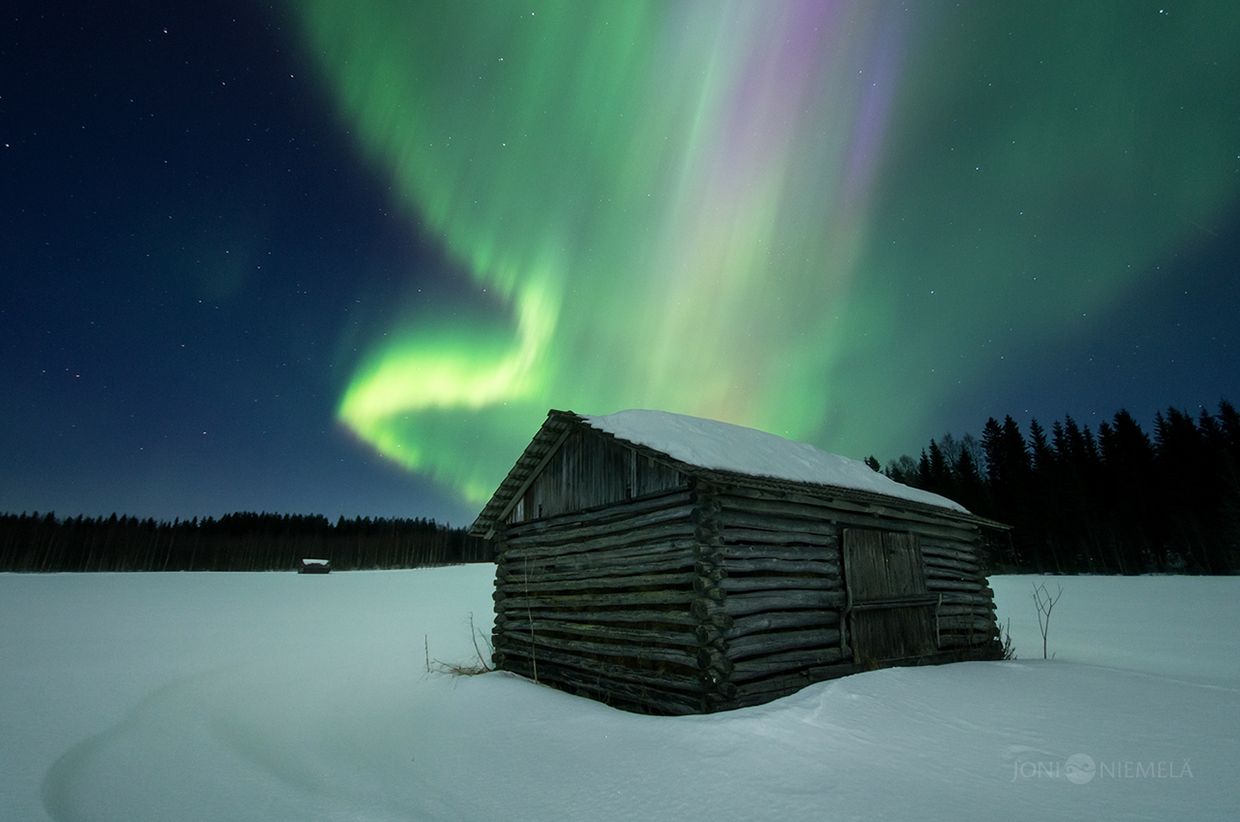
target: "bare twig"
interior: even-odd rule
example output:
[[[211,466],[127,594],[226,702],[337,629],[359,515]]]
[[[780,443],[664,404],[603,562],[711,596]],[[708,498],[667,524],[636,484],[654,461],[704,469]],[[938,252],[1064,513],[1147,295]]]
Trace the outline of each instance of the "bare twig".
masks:
[[[475,651],[481,667],[488,671],[492,670],[490,665],[493,649],[489,641],[474,625],[473,612],[470,612],[469,619],[470,623],[471,635]],[[484,656],[479,647],[478,642],[478,636],[482,636],[483,642],[488,648],[488,653]]]
[[[1017,657],[1010,633],[1010,617],[1001,631],[1002,639],[1002,659],[1007,660],[1015,660]]]
[[[489,661],[489,655],[484,656],[478,643],[478,637],[482,632],[475,626],[472,612],[470,612],[469,619],[470,633],[476,655],[476,663],[446,663],[437,659],[432,660],[429,656],[428,645],[426,652],[427,672],[444,673],[460,676],[472,676],[490,672],[494,670]],[[484,636],[483,641],[490,651],[490,644]]]
[[[1039,627],[1043,641],[1043,658],[1048,659],[1047,648],[1050,618],[1052,611],[1062,594],[1062,587],[1058,585],[1056,594],[1052,596],[1044,583],[1033,587],[1033,596],[1038,617]]]

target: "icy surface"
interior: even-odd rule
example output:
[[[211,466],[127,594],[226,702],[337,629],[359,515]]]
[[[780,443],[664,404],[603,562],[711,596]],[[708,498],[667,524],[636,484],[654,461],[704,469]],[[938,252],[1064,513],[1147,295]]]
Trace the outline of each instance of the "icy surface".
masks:
[[[664,718],[630,715],[502,673],[461,679],[425,672],[424,636],[432,659],[467,662],[474,656],[468,615],[487,627],[493,567],[482,565],[407,572],[248,574],[0,575],[0,818],[7,820],[677,820],[1024,820],[1235,819],[1240,812],[1235,785],[1240,729],[1240,578],[1047,578],[1065,589],[1050,626],[1053,661],[1042,662],[1029,577],[993,577],[1001,618],[1010,616],[1020,660],[871,672],[817,685],[766,706],[704,717]]]
[[[850,488],[962,511],[966,509],[945,497],[898,483],[873,470],[863,462],[823,451],[813,446],[754,429],[717,421],[659,411],[627,410],[608,415],[583,417],[590,426],[632,443],[644,445],[691,465],[749,475]]]

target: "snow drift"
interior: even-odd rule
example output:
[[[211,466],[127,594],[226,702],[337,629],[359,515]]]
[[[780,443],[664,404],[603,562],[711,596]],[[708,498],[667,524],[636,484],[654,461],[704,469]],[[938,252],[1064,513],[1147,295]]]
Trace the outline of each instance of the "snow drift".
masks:
[[[487,625],[492,567],[484,565],[405,572],[361,572],[310,577],[293,574],[0,575],[0,690],[0,809],[11,820],[305,820],[804,819],[1230,819],[1239,812],[1233,769],[1240,756],[1240,636],[1229,628],[1240,616],[1240,580],[1232,578],[1069,578],[1045,580],[1065,587],[1051,625],[1052,661],[1042,661],[1028,577],[992,577],[1003,621],[1010,616],[1020,660],[884,670],[820,684],[765,706],[722,714],[677,718],[636,716],[497,672],[468,679],[425,673],[424,636],[434,659],[466,662],[474,655],[468,615]]]

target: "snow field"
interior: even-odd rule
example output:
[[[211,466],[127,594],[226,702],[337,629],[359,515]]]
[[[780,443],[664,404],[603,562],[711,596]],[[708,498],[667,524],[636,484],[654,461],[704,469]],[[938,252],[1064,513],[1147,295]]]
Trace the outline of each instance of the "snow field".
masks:
[[[489,626],[491,565],[302,577],[295,574],[0,575],[0,818],[18,820],[482,820],[1027,819],[1232,819],[1240,812],[1233,777],[1240,750],[1240,642],[1240,578],[992,578],[1002,619],[1010,616],[1019,660],[873,672],[817,685],[763,707],[701,717],[666,718],[631,715],[501,673],[462,678],[424,672],[423,636],[437,660],[467,662],[474,656],[467,620]],[[1033,582],[1064,586],[1049,629],[1053,661],[1043,662],[1030,590]]]

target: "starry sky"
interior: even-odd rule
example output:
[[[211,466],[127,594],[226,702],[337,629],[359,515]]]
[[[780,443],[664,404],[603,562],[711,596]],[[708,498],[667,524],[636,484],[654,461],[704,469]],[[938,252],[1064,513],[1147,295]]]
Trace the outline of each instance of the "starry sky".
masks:
[[[818,1],[416,2],[409,0],[92,4],[17,1],[0,16],[0,510],[180,517],[241,510],[427,517],[467,525],[552,407],[591,413],[651,407],[751,425],[855,457],[915,454],[932,435],[978,432],[988,415],[1098,422],[1123,406],[1147,422],[1157,409],[1240,401],[1240,5],[1229,2],[1002,3]]]

